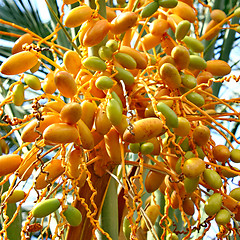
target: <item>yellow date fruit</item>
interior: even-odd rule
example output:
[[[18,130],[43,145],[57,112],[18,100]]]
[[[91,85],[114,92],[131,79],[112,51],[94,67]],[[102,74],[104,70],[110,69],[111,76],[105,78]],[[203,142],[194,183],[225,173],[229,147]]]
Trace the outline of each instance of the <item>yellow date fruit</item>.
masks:
[[[80,104],[75,102],[72,102],[67,104],[61,109],[60,113],[60,117],[63,122],[70,124],[74,124],[78,122],[81,117],[82,113],[82,109]]]
[[[54,79],[56,86],[60,92],[64,97],[71,98],[77,93],[77,85],[74,79],[71,74],[65,71],[60,71],[55,74]]]
[[[66,27],[72,28],[73,27],[77,27],[79,26],[90,18],[93,12],[93,11],[89,6],[85,5],[83,6],[81,6],[73,8],[68,14],[65,20],[65,23]]]
[[[136,24],[138,16],[138,14],[134,12],[124,12],[120,14],[115,18],[113,19],[111,23],[111,27],[110,31],[114,34],[120,34],[126,31],[131,28]]]
[[[153,223],[153,226],[155,222],[160,213],[159,208],[159,206],[157,205],[150,205],[146,210],[145,212],[149,219],[152,225]],[[144,218],[142,218],[141,223],[141,228],[145,231],[147,231],[148,230],[147,225]]]
[[[19,52],[23,51],[22,47],[24,44],[28,44],[28,45],[32,43],[33,42],[33,38],[32,37],[29,33],[26,33],[24,34],[20,37],[17,39],[12,48],[12,54],[15,54]]]
[[[160,75],[164,83],[170,87],[170,88],[174,89],[180,87],[181,83],[181,77],[176,67],[170,63],[164,63],[160,68]]]
[[[1,197],[1,201],[3,202],[6,198],[7,197],[9,198],[7,199],[7,203],[15,203],[20,201],[24,199],[26,195],[26,193],[22,190],[14,190],[10,196],[8,197],[7,193],[8,192],[3,193]]]
[[[0,70],[1,73],[7,75],[14,75],[22,73],[28,70],[34,66],[38,63],[38,58],[35,54],[31,52],[24,51],[15,54],[7,58],[2,64]]]
[[[21,106],[24,102],[24,84],[20,83],[21,84],[18,84],[15,88],[13,92],[13,103],[17,106]]]
[[[150,139],[157,136],[161,135],[162,131],[163,125],[162,121],[158,118],[147,118],[136,121],[132,125],[132,126],[131,130],[127,129],[125,131],[123,135],[123,140],[127,142],[132,143],[142,142]]]
[[[41,88],[41,83],[38,77],[35,76],[30,74],[26,74],[24,77],[24,80],[27,85],[34,90],[40,90]]]
[[[79,71],[81,67],[81,59],[78,53],[74,51],[70,50],[68,50],[68,51],[64,53],[63,60],[64,65],[67,71],[75,76]]]
[[[16,154],[7,154],[9,155],[4,155],[0,156],[0,176],[3,176],[9,174],[9,173],[13,173],[20,165],[22,160],[21,156],[20,156]]]
[[[205,163],[202,159],[198,158],[194,157],[196,158],[191,158],[185,161],[183,167],[183,172],[186,177],[190,178],[194,178],[198,177],[204,172],[205,168]]]
[[[58,144],[64,144],[74,142],[78,139],[79,136],[76,127],[70,125],[66,123],[53,123],[44,130],[43,135],[43,139],[47,142],[45,143],[53,145]]]
[[[232,150],[231,150],[230,154],[230,158],[233,162],[238,163],[240,162],[240,150],[238,149],[234,149]]]
[[[213,155],[216,160],[224,163],[228,160],[231,154],[230,151],[227,146],[223,145],[218,145],[214,147],[213,150]]]
[[[210,130],[207,126],[201,125],[200,125],[196,127],[193,132],[193,138],[194,142],[199,146],[202,146],[206,144],[210,138]]]
[[[43,172],[40,172],[39,176],[36,179],[35,187],[39,190],[44,188],[49,184],[54,182],[65,170],[65,169],[62,165],[62,160],[58,159],[52,159],[47,165],[47,166],[43,168]]]

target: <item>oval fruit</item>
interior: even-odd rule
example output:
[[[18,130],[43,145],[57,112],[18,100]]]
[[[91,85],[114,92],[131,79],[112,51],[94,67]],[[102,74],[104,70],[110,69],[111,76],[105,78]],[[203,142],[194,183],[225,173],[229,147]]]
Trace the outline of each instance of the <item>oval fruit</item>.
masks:
[[[190,92],[190,93],[186,95],[187,100],[188,100],[194,104],[195,105],[199,107],[203,106],[205,104],[205,100],[204,100],[203,96],[202,96],[199,94],[195,92]]]
[[[210,129],[207,127],[203,125],[200,125],[196,127],[193,132],[193,139],[195,143],[199,146],[202,146],[206,144],[210,138]]]
[[[55,145],[56,144],[64,144],[68,143],[75,142],[78,138],[79,137],[77,129],[75,127],[70,125],[66,123],[53,123],[44,130],[43,134],[43,138],[46,142],[47,144],[51,144]]]
[[[183,74],[182,76],[181,74],[181,79],[182,83],[184,86],[185,87],[191,89],[195,87],[196,87],[197,83],[197,81],[195,77],[189,74]]]
[[[112,125],[112,124],[108,117],[107,116],[105,109],[103,109],[103,105],[100,104],[97,110],[95,121],[96,130],[99,134],[104,135],[111,129]]]
[[[206,71],[210,72],[212,75],[217,76],[224,76],[230,73],[231,72],[231,68],[228,63],[222,60],[211,60],[207,61]]]
[[[108,61],[106,60],[111,60],[112,58],[113,53],[111,49],[109,47],[105,46],[101,46],[98,51],[99,57],[103,60]]]
[[[234,189],[229,193],[229,196],[233,198],[238,201],[240,201],[240,188],[239,187]]]
[[[77,85],[74,79],[71,74],[65,71],[60,71],[55,74],[54,79],[56,86],[60,92],[64,97],[71,98],[77,93]]]
[[[154,137],[159,136],[162,132],[163,124],[161,120],[157,118],[146,118],[137,121],[132,124],[132,126],[131,130],[127,129],[125,131],[123,135],[123,140],[130,143],[142,142],[150,139]]]
[[[127,85],[131,85],[133,84],[135,80],[134,81],[134,77],[131,72],[120,67],[116,67],[117,72],[118,72],[114,77],[115,79],[119,81],[121,80]]]
[[[213,194],[209,197],[205,203],[204,209],[207,215],[211,216],[217,213],[221,209],[222,203],[222,195],[219,193],[215,193]]]
[[[92,25],[87,31],[84,36],[83,41],[83,46],[87,47],[91,47],[96,45],[103,41],[103,40],[106,36],[110,29],[110,25],[108,21],[104,19],[100,20],[99,20]]]
[[[158,1],[159,5],[160,6],[164,8],[173,8],[177,6],[178,2],[177,0],[160,0]]]
[[[7,154],[9,155],[4,155],[0,156],[0,176],[3,176],[12,173],[17,170],[17,169],[20,165],[22,160],[20,155],[15,154]]]
[[[24,84],[20,83],[21,84],[18,84],[15,88],[13,92],[13,103],[17,106],[21,106],[24,102]]]
[[[157,36],[150,33],[149,33],[145,35],[141,38],[141,39],[138,45],[138,49],[141,51],[145,50],[147,51],[155,47],[161,43],[162,44],[161,40],[162,36]]]
[[[54,72],[49,72],[44,80],[44,82],[42,86],[42,88],[44,92],[49,94],[53,94],[56,90],[57,89],[56,86],[54,79]]]
[[[85,160],[84,152],[80,149],[73,149],[69,154],[67,160],[67,174],[71,176],[70,177],[75,179],[79,178],[80,174],[81,174],[82,170],[81,166]]]
[[[136,153],[140,152],[140,143],[130,143],[129,146],[130,151],[134,153]]]
[[[169,63],[164,63],[160,68],[160,75],[164,83],[168,85],[170,88],[174,89],[180,87],[181,83],[181,77],[176,67],[173,65]]]
[[[230,222],[231,216],[230,212],[229,211],[225,209],[221,209],[217,214],[215,217],[215,219],[216,223],[220,225],[224,225]]]
[[[120,124],[121,123],[122,115],[122,111],[121,107],[119,103],[116,99],[112,98],[113,99],[109,99],[107,103],[106,109],[106,113],[108,118],[112,124],[112,125],[116,126]]]
[[[119,52],[115,54],[114,57],[119,64],[121,65],[125,68],[130,69],[135,69],[137,67],[137,63],[136,63],[135,59],[126,53]]]
[[[8,197],[7,202],[8,203],[15,203],[20,201],[24,199],[26,195],[26,193],[22,190],[14,190],[10,196]],[[2,203],[6,198],[7,196],[7,192],[6,192],[2,194],[1,199]]]
[[[223,145],[218,145],[214,147],[213,150],[213,155],[216,160],[224,163],[228,160],[230,156],[230,152],[227,146]]]
[[[146,154],[151,154],[153,152],[154,148],[154,147],[153,143],[149,142],[145,142],[147,143],[142,143],[140,147],[140,152],[143,154],[148,155]]]
[[[150,205],[146,210],[145,212],[149,219],[152,225],[153,223],[153,226],[155,222],[160,213],[159,208],[159,206],[157,205]],[[145,231],[149,230],[148,229],[144,218],[142,218],[141,221],[141,228]]]
[[[82,109],[80,104],[75,102],[72,102],[67,104],[61,109],[60,116],[61,120],[66,123],[70,124],[74,124],[78,122],[81,117],[82,113]]]
[[[106,64],[103,60],[98,57],[94,56],[90,56],[83,60],[82,65],[83,63],[83,66],[90,70],[104,72],[106,69]]]
[[[240,162],[240,150],[238,149],[232,149],[230,153],[230,158],[233,162],[238,163]]]
[[[160,186],[164,180],[165,176],[165,174],[164,174],[150,170],[146,176],[145,181],[145,187],[147,192],[150,193],[151,193],[157,190]]]
[[[73,8],[68,14],[65,20],[65,23],[66,27],[72,28],[73,27],[77,27],[79,26],[90,18],[93,12],[93,11],[89,6],[85,5],[83,6],[81,6]]]
[[[190,55],[189,69],[193,69],[193,70],[197,69],[198,70],[202,70],[206,69],[207,65],[207,62],[201,57],[197,55]]]
[[[34,54],[31,52],[24,51],[15,54],[7,58],[2,64],[0,70],[1,73],[7,75],[14,75],[22,73],[28,70],[34,66],[38,63],[38,57]]]
[[[179,240],[178,236],[174,233],[169,233],[166,238],[166,240]]]
[[[94,139],[92,134],[90,130],[84,122],[80,119],[77,124],[78,128],[78,131],[80,138],[82,146],[84,149],[91,150],[94,146]]]
[[[40,90],[41,88],[41,83],[38,77],[37,77],[33,75],[27,74],[25,75],[24,76],[24,81],[28,86],[34,90]]]
[[[210,15],[212,19],[213,20],[219,23],[220,22],[225,19],[226,19],[227,16],[226,16],[225,12],[219,9],[216,9],[212,10],[212,11]]]
[[[114,84],[113,80],[109,77],[105,76],[101,76],[98,78],[97,79],[95,83],[96,87],[101,90],[106,90],[112,88]]]
[[[66,210],[63,211],[63,214],[70,225],[75,227],[79,225],[81,223],[82,219],[82,215],[80,211],[76,208],[70,205],[68,205],[66,209]]]
[[[42,218],[47,216],[56,211],[60,206],[60,201],[58,199],[52,198],[53,199],[49,199],[43,200],[35,205],[32,210],[32,213],[33,217],[40,218]]]
[[[47,165],[47,166],[43,168],[43,170],[36,179],[35,186],[35,188],[39,190],[45,188],[48,184],[52,183],[60,176],[64,173],[65,169],[62,165],[62,160],[58,159],[52,159]]]
[[[138,14],[134,12],[124,12],[120,14],[116,17],[116,18],[112,20],[111,24],[111,28],[110,31],[114,34],[120,34],[126,31],[131,28],[136,24],[138,16]]]
[[[159,36],[163,36],[163,35],[169,28],[170,27],[168,22],[164,19],[158,19],[154,20],[150,23],[149,30],[152,35]]]
[[[122,163],[121,151],[119,139],[119,134],[115,128],[111,128],[109,132],[105,135],[104,136],[104,141],[106,150],[108,155],[113,163],[118,165]]]
[[[188,135],[190,131],[191,127],[190,123],[189,122],[186,118],[182,117],[178,117],[178,124],[177,128],[173,128],[174,133],[179,136],[182,136],[183,137]]]
[[[20,37],[17,39],[12,48],[12,54],[15,54],[19,52],[23,51],[22,47],[24,44],[28,44],[29,45],[33,42],[33,38],[32,37],[29,33],[26,33],[24,34]]]
[[[177,26],[175,32],[175,38],[180,41],[187,35],[190,29],[191,25],[191,24],[188,20],[184,20],[180,22]]]
[[[158,1],[154,1],[150,3],[145,6],[141,12],[140,15],[143,18],[147,18],[151,16],[157,11],[159,6]]]
[[[184,180],[184,188],[187,194],[188,193],[193,193],[196,189],[198,185],[199,181],[199,177],[193,178],[187,178],[187,176]]]
[[[194,178],[198,177],[204,172],[205,168],[205,163],[202,159],[198,158],[190,158],[184,162],[183,168],[183,172],[186,177],[190,178]]]
[[[204,180],[208,185],[214,189],[218,189],[222,187],[222,180],[219,174],[215,171],[211,169],[205,169],[204,173],[203,171],[203,176]]]
[[[194,22],[196,18],[196,14],[194,10],[189,5],[185,3],[180,1],[175,1],[178,2],[176,6],[176,7],[171,9],[171,12],[181,17],[182,19],[187,20],[192,23]]]
[[[204,51],[204,45],[199,40],[189,36],[185,36],[182,41],[186,44],[188,48],[189,48],[194,52],[200,53]]]
[[[82,114],[81,119],[88,127],[91,131],[93,125],[96,112],[97,108],[97,107],[96,103],[91,101],[86,100],[81,103],[82,111],[85,114]]]
[[[194,208],[194,204],[192,200],[188,198],[186,198],[183,202],[183,209],[186,214],[191,216],[193,215],[195,211]]]
[[[63,63],[67,71],[75,76],[79,71],[81,67],[81,59],[78,53],[74,51],[70,50],[68,50],[68,51],[64,53],[63,59]]]
[[[110,39],[106,42],[105,46],[110,48],[112,52],[115,52],[118,48],[119,44],[117,43],[119,42],[114,39]]]
[[[170,128],[177,128],[178,126],[178,118],[176,114],[169,106],[162,102],[159,102],[157,105],[157,110],[163,114],[166,119],[166,125]]]
[[[171,52],[171,56],[173,57],[175,64],[176,68],[179,70],[181,70],[187,68],[189,64],[190,60],[190,54],[188,50],[188,49],[183,46],[179,45],[178,45],[174,47]]]
[[[51,101],[47,102],[45,105],[44,103],[43,112],[47,113],[48,112],[55,112],[60,113],[62,109],[65,105],[66,104],[62,101]]]
[[[42,133],[48,126],[54,123],[60,122],[60,121],[59,117],[56,117],[56,115],[43,115],[42,118],[43,120],[40,121],[39,126],[40,127],[36,128],[38,124],[38,120],[36,119],[33,120],[26,125],[23,130],[21,136],[22,141],[25,142],[34,142],[37,137],[39,137],[39,132],[38,134],[35,130],[35,128],[40,132]]]

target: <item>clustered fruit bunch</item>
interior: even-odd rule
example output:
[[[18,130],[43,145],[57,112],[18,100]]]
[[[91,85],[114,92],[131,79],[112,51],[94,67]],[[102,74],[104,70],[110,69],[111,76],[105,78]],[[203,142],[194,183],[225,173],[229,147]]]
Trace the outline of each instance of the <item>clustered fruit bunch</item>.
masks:
[[[1,137],[1,148],[5,154],[0,157],[1,186],[11,178],[10,187],[2,196],[1,211],[5,217],[0,235],[7,240],[7,228],[19,213],[20,208],[35,190],[38,194],[33,209],[29,212],[21,232],[22,239],[27,239],[30,233],[36,231],[46,231],[47,227],[41,222],[36,224],[35,219],[48,217],[58,209],[60,219],[52,236],[53,240],[64,234],[64,228],[68,228],[68,239],[72,239],[71,232],[83,228],[88,222],[92,235],[97,229],[109,239],[110,235],[101,228],[98,219],[110,177],[116,178],[116,168],[118,172],[119,190],[122,194],[127,211],[124,221],[124,231],[127,239],[145,239],[149,230],[156,239],[162,239],[167,235],[169,239],[178,239],[179,234],[188,240],[193,232],[205,227],[202,238],[214,219],[219,226],[218,239],[231,234],[239,235],[238,222],[240,218],[240,187],[229,192],[227,179],[240,175],[239,169],[233,167],[232,163],[240,163],[240,150],[235,148],[226,135],[229,134],[238,145],[240,141],[218,121],[224,117],[224,121],[239,121],[239,113],[231,105],[231,101],[220,99],[212,94],[211,83],[228,81],[232,78],[238,81],[236,76],[224,77],[232,71],[227,62],[220,60],[205,61],[203,40],[213,40],[223,27],[239,31],[239,25],[231,25],[230,20],[234,17],[240,17],[240,9],[236,7],[228,17],[222,10],[215,10],[199,1],[203,8],[208,8],[212,19],[203,33],[198,32],[199,22],[197,11],[193,4],[193,0],[166,0],[118,2],[118,7],[104,6],[105,2],[95,1],[95,6],[91,8],[84,1],[64,0],[63,5],[78,3],[75,7],[63,13],[55,30],[52,35],[44,39],[28,30],[16,41],[12,49],[12,55],[1,64],[0,72],[4,75],[16,75],[19,79],[10,86],[8,95],[0,106],[2,121],[0,126],[13,126],[12,131]],[[12,119],[4,113],[4,108],[9,104],[20,106],[27,103],[32,103],[32,112],[23,119]],[[56,44],[58,31],[62,29],[79,29],[76,38],[71,41],[73,49],[67,49]],[[14,153],[8,153],[5,139],[16,132],[20,130],[22,144]],[[179,209],[185,227],[182,233],[172,227],[177,220],[170,219],[168,215],[169,209]],[[210,128],[214,129],[224,138],[229,146],[215,144],[211,136]],[[7,205],[19,201],[18,209],[11,220],[6,217]],[[165,208],[161,210],[155,199],[157,190],[165,196]],[[46,68],[48,73],[42,81],[36,75],[39,66]],[[216,111],[215,107],[221,104],[233,112],[227,115]],[[28,193],[18,189],[19,184],[26,181],[31,182]],[[162,236],[158,236],[152,227],[156,222],[163,230]],[[33,99],[25,93],[27,89],[38,92],[40,96]],[[151,199],[145,202],[145,210],[142,198],[145,191],[151,194]],[[46,57],[45,51],[52,53],[53,59]],[[193,221],[194,212],[197,216],[197,220]],[[239,104],[239,98],[232,101]],[[2,21],[5,25],[12,23]],[[207,217],[202,218],[205,211]],[[130,157],[135,156],[135,161]]]

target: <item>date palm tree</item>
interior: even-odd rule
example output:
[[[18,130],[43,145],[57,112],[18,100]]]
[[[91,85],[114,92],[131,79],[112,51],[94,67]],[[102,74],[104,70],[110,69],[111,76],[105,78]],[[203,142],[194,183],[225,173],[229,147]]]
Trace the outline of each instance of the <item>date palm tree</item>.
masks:
[[[23,27],[44,38],[51,34],[59,23],[58,19],[61,17],[61,1],[53,0],[48,0],[49,18],[43,19],[40,14],[42,10],[37,7],[36,1],[26,0],[28,1],[14,0],[0,0],[0,63],[6,58],[11,55],[11,49],[16,39],[23,34]],[[106,175],[101,179],[93,179],[95,182],[95,188],[99,189],[99,193],[97,201],[99,208],[102,207],[102,211],[98,213],[102,229],[109,233],[112,239],[124,239],[121,231],[119,234],[119,226],[124,221],[122,219],[124,207],[123,198],[123,190],[117,192],[116,183],[116,179],[111,178],[110,175]],[[205,60],[216,59],[220,59],[228,62],[235,71],[240,70],[239,61],[236,56],[239,56],[240,48],[240,36],[236,31],[223,28],[218,36],[212,40],[204,42],[205,49],[204,56]],[[91,239],[92,229],[88,227],[90,221],[87,219],[81,228],[73,228],[71,227],[67,235],[67,239],[78,240]],[[67,49],[75,48],[70,40],[76,36],[77,30],[62,30],[58,32],[56,43]],[[205,2],[211,4],[213,9],[222,9],[226,14],[230,14],[239,4],[237,0],[214,0]],[[21,215],[30,209],[22,209],[22,211],[8,229],[8,239],[15,240],[21,239],[20,234],[22,223]],[[12,104],[9,107],[4,109],[6,114],[11,117],[23,118],[30,111],[31,107],[25,104],[23,108],[17,107]],[[200,33],[204,30],[210,20],[210,13],[206,9],[202,9],[200,4],[196,3],[199,19]],[[9,86],[15,81],[14,77],[7,77],[0,75],[1,82],[0,85],[0,100],[3,101],[7,95]],[[6,140],[9,146],[9,151],[12,152],[21,145],[20,133],[15,130],[15,137],[10,137]],[[176,227],[180,232],[184,229],[180,211],[177,210],[169,212],[169,216],[176,216],[179,220]],[[155,196],[155,200],[160,206],[162,212],[164,209],[164,195],[158,191]],[[214,83],[212,87],[214,96],[218,96],[221,90],[227,86],[220,83]],[[239,122],[235,122],[235,124],[231,125],[232,134],[239,135]],[[47,74],[44,68],[39,68],[37,75],[42,80]],[[13,204],[8,207],[8,214],[10,218],[16,210],[17,206]],[[11,130],[9,126],[0,128],[0,133],[3,135]],[[156,224],[156,232],[159,238],[162,233],[162,229]],[[233,18],[231,24],[235,24],[239,23],[239,18]],[[47,51],[42,53],[53,59],[51,52]],[[5,183],[1,191],[5,191],[8,187],[10,183]],[[106,239],[105,235],[99,233],[99,239]],[[155,239],[149,232],[146,239]],[[107,5],[116,6],[112,1],[108,1]],[[133,167],[130,173],[134,174],[137,170]],[[194,240],[202,233],[195,233]],[[94,4],[94,1],[88,1],[88,5]],[[236,93],[229,91],[228,95],[233,95]],[[16,28],[13,24],[16,24],[22,28]],[[130,155],[135,161],[136,155]],[[151,195],[146,193],[144,199]],[[94,47],[90,51],[95,54]],[[104,6],[104,1],[98,1]],[[30,90],[27,94],[34,94]],[[75,2],[70,8],[75,6]],[[103,16],[105,13],[101,9]],[[6,23],[11,21],[11,25]],[[160,49],[156,46],[156,50]],[[61,57],[58,58],[61,62]],[[225,112],[225,109],[220,110]]]

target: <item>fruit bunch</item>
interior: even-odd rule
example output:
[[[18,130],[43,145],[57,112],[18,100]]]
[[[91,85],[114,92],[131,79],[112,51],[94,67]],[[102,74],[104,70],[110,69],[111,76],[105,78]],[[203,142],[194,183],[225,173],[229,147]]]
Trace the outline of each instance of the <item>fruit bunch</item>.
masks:
[[[11,131],[0,137],[0,145],[4,155],[0,156],[0,166],[1,186],[11,178],[9,189],[2,195],[1,211],[5,217],[0,236],[7,239],[7,228],[19,213],[20,209],[35,190],[38,194],[36,203],[25,220],[21,233],[22,239],[27,239],[30,233],[36,231],[46,232],[43,222],[35,223],[35,219],[53,216],[52,212],[59,211],[59,219],[51,238],[55,239],[65,234],[63,230],[67,227],[67,239],[81,239],[75,238],[80,231],[86,240],[95,237],[96,229],[108,239],[113,239],[98,221],[110,179],[117,179],[118,185],[119,213],[126,239],[145,239],[149,232],[157,239],[178,239],[178,235],[187,240],[197,231],[207,226],[199,238],[202,239],[214,218],[219,227],[217,237],[221,239],[229,234],[239,235],[238,222],[240,218],[240,188],[229,190],[229,179],[240,175],[240,170],[232,164],[240,162],[240,150],[234,147],[240,141],[220,121],[239,122],[239,113],[232,104],[240,102],[237,98],[228,101],[213,95],[211,84],[240,79],[233,75],[226,77],[231,71],[229,64],[222,60],[204,60],[204,40],[213,40],[223,27],[239,31],[239,25],[231,25],[230,20],[234,17],[240,17],[240,9],[236,7],[228,17],[221,9],[213,9],[199,0],[200,5],[211,12],[211,20],[203,33],[199,33],[199,23],[198,14],[192,0],[166,0],[118,2],[119,6],[105,6],[105,1],[96,1],[90,6],[83,1],[71,0],[63,0],[63,6],[75,3],[74,7],[63,13],[60,19],[56,19],[59,23],[52,35],[44,39],[27,29],[22,29],[25,33],[17,39],[12,49],[12,55],[1,64],[0,71],[3,75],[15,75],[19,79],[10,86],[8,96],[0,103],[1,126],[7,125],[13,127]],[[23,106],[30,103],[33,111],[22,119],[11,119],[3,110],[8,104]],[[78,30],[76,39],[70,39],[73,49],[67,49],[54,43],[62,28],[68,36],[68,30]],[[16,130],[20,131],[22,143],[14,152],[9,153],[4,139],[14,134]],[[185,224],[183,230],[179,231],[176,226],[177,219],[173,220],[169,216],[169,212],[175,210]],[[6,216],[8,204],[18,202],[19,207],[11,219]],[[226,142],[227,146],[219,144],[213,140],[210,129],[214,129]],[[37,74],[39,67],[45,68],[48,72],[44,79],[39,79]],[[27,192],[18,189],[19,184],[26,181],[31,184]],[[216,105],[222,105],[232,112],[228,114],[216,111]],[[165,207],[157,201],[159,193],[165,200]],[[150,198],[143,204],[144,191],[149,193]],[[28,89],[39,94],[33,99],[28,93]],[[163,229],[160,236],[154,228],[154,224]],[[53,59],[46,56],[45,51],[52,53]],[[0,21],[8,26],[10,22]],[[197,215],[194,223],[192,215]]]

